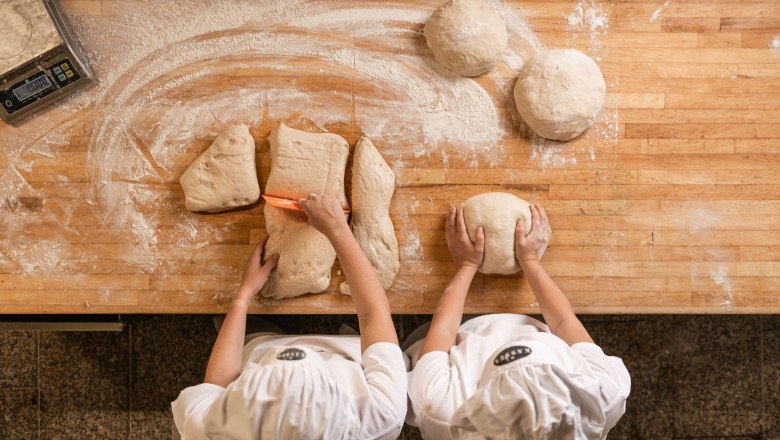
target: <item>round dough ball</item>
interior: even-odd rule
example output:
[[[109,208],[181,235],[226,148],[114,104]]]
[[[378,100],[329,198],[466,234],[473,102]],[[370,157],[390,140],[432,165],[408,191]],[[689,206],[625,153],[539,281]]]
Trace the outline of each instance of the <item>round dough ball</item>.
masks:
[[[425,24],[424,33],[428,45],[438,62],[462,76],[478,76],[490,70],[502,58],[507,46],[508,40],[505,23],[492,6],[484,0],[451,0],[433,14]]]
[[[464,212],[464,218],[468,233],[472,240],[476,239],[477,228],[482,226],[485,234],[485,241],[484,260],[478,271],[487,274],[513,274],[522,270],[515,257],[515,228],[517,220],[522,217],[524,222],[525,233],[529,234],[531,227],[531,213],[529,203],[511,194],[495,192],[477,195],[468,199],[461,204]]]
[[[595,117],[601,109],[605,98],[606,85],[599,67],[591,58],[579,51],[571,49],[562,49],[540,53],[527,62],[521,72],[514,89],[515,104],[524,121],[539,135],[545,138],[563,141],[571,140],[585,131],[592,123]]]

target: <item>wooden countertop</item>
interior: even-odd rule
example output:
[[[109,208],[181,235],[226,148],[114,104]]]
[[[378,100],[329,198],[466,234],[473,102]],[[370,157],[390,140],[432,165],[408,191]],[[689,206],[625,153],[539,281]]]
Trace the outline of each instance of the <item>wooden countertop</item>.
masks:
[[[381,135],[371,137],[397,172],[397,187],[391,211],[402,252],[401,269],[389,296],[394,313],[431,313],[453,268],[442,232],[447,206],[483,192],[503,190],[544,205],[550,216],[554,236],[542,263],[581,313],[780,313],[780,3],[743,1],[519,2],[508,4],[523,16],[545,47],[576,47],[596,58],[608,83],[606,112],[587,135],[566,145],[544,145],[517,122],[511,92],[519,65],[510,59],[486,76],[473,80],[492,100],[505,135],[493,144],[492,156],[455,140],[393,136],[413,121],[390,109]],[[213,122],[195,117],[191,124],[212,125],[189,140],[164,136],[172,105],[197,102],[207,107],[212,96],[250,84],[258,90],[283,90],[288,95],[261,94],[257,114],[244,117],[257,143],[261,186],[269,172],[267,133],[282,120],[295,128],[339,133],[353,145],[364,132],[376,132],[374,98],[397,104],[406,96],[366,74],[337,64],[339,51],[261,55],[244,52],[184,62],[171,71],[151,72],[143,69],[165,57],[174,60],[182,47],[172,42],[173,51],[159,50],[138,61],[119,77],[103,78],[102,97],[82,105],[66,102],[67,118],[51,110],[17,128],[0,127],[0,313],[217,313],[226,309],[250,246],[264,234],[261,205],[210,216],[185,212],[178,176],[212,140],[222,121],[242,121],[242,115],[225,116],[227,106],[214,111]],[[398,57],[427,56],[420,25],[385,16],[388,10],[431,11],[438,2],[409,2],[332,4],[330,19],[346,8],[361,8],[401,30],[385,43],[367,36],[352,22],[329,32],[288,22],[309,8],[293,8],[262,31],[302,37],[347,49],[356,59],[363,47],[384,55],[390,67]],[[520,276],[477,276],[467,300],[466,313],[538,312],[527,282]],[[85,37],[94,17],[105,21],[128,19],[119,1],[62,1],[89,58],[100,68],[119,55]],[[353,313],[351,299],[337,292],[343,277],[337,264],[329,291],[281,301],[260,300],[254,313]],[[132,114],[121,142],[105,137],[130,103],[144,102],[144,111]],[[104,166],[119,151],[137,151],[126,167],[147,163],[134,177],[120,162]],[[527,58],[531,52],[515,32],[509,36],[518,58]],[[176,81],[177,89],[161,87],[162,101],[142,91]],[[195,45],[211,43],[214,31],[192,39]],[[223,32],[238,40],[242,31]],[[36,126],[53,125],[38,134]],[[208,66],[209,77],[198,76]]]

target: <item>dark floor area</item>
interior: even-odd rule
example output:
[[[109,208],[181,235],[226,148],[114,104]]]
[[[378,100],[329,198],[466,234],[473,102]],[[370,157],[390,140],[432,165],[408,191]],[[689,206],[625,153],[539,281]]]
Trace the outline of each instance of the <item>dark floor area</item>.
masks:
[[[0,439],[164,439],[170,437],[169,404],[183,388],[200,382],[216,335],[210,316],[123,316],[126,326],[122,332],[0,331]],[[633,378],[627,413],[612,432],[610,439],[738,438],[743,439],[780,439],[780,316],[682,316],[582,316],[585,326],[606,352],[623,358]],[[277,315],[270,318],[295,333],[336,333],[340,322],[355,322],[354,316],[307,316]],[[398,333],[402,338],[430,316],[412,315],[395,317]],[[420,438],[413,429],[405,429],[402,439]]]

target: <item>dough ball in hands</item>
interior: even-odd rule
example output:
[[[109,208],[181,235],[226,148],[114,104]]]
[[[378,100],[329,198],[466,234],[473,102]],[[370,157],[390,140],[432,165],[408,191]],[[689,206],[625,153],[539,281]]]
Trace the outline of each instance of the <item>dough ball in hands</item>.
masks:
[[[219,134],[210,147],[197,158],[187,169],[180,178],[185,197],[185,206],[192,211],[219,212],[254,203],[261,195],[255,165],[255,143],[246,125],[232,125]]]
[[[478,227],[484,227],[485,240],[484,259],[478,271],[487,274],[513,274],[522,270],[515,257],[515,228],[518,219],[522,217],[526,235],[530,232],[532,223],[530,207],[529,203],[509,193],[494,192],[477,195],[468,199],[461,204],[464,214],[464,220],[470,237],[474,242]]]
[[[438,62],[462,76],[472,77],[480,75],[492,69],[494,65],[502,59],[508,40],[505,23],[492,6],[484,0],[451,0],[433,13],[425,25],[424,34],[428,45]]]
[[[524,65],[514,89],[514,97],[519,114],[532,130],[542,137],[562,141],[568,141],[582,134],[591,124],[603,106],[606,89],[606,85],[599,67],[591,58],[579,51],[570,49],[548,51],[538,54],[532,58]]]

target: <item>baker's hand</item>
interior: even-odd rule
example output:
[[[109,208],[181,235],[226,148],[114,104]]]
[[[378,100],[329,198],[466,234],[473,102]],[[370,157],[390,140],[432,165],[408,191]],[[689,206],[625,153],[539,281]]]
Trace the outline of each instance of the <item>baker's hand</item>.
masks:
[[[269,236],[266,236],[257,243],[246,262],[241,277],[241,283],[236,295],[236,299],[251,301],[252,297],[261,289],[266,282],[272,269],[276,266],[279,260],[279,254],[274,254],[265,260],[263,264],[261,260],[261,255]]]
[[[349,232],[349,227],[347,223],[347,217],[335,196],[324,194],[310,194],[308,199],[301,199],[299,202],[308,218],[308,223],[331,240],[337,235],[345,231]]]
[[[451,207],[448,217],[445,229],[446,240],[453,260],[458,268],[466,266],[476,269],[482,264],[484,255],[484,231],[481,226],[477,229],[476,238],[476,242],[472,242],[466,227],[462,208]]]
[[[545,210],[538,204],[534,204],[529,207],[531,212],[532,223],[530,232],[525,236],[525,225],[522,217],[516,222],[515,237],[515,255],[518,262],[521,266],[530,261],[538,261],[546,248],[549,242],[551,235],[551,228]]]

